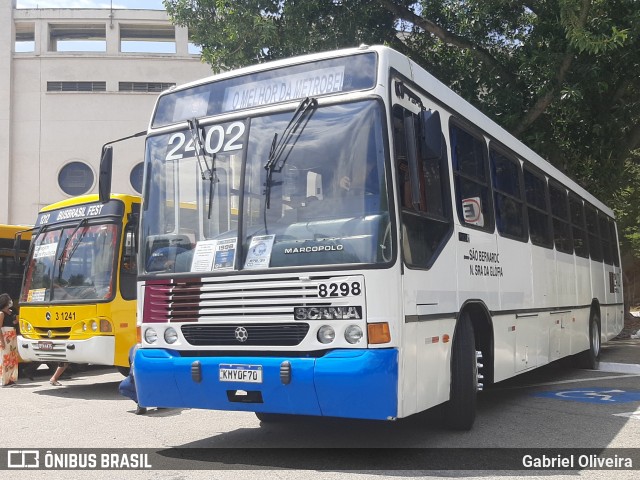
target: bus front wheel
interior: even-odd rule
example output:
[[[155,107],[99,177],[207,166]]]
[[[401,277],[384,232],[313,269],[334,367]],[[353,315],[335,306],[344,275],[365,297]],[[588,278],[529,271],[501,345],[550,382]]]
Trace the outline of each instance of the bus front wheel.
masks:
[[[477,403],[478,377],[478,369],[474,334],[474,330],[468,313],[463,313],[456,327],[452,349],[450,395],[450,399],[445,405],[445,422],[449,428],[457,430],[470,430],[475,420]]]

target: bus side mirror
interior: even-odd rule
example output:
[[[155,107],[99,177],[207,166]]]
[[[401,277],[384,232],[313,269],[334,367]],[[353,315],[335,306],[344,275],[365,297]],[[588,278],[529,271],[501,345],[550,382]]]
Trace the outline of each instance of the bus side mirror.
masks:
[[[111,192],[112,170],[112,163],[113,153],[111,145],[103,147],[100,163],[99,180],[99,186],[98,186],[100,202],[105,203],[109,201]]]
[[[13,253],[14,263],[17,265],[21,264],[20,263],[20,259],[19,254],[21,242],[21,233],[17,233],[14,238],[13,249]]]
[[[423,143],[425,160],[430,160],[441,159],[443,147],[441,125],[439,112],[430,110],[423,110],[420,114],[420,118],[422,130]]]

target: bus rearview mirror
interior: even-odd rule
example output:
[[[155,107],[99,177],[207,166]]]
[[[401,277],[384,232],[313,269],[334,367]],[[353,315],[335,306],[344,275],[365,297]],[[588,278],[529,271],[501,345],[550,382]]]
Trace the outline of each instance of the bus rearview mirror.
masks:
[[[420,114],[425,159],[440,159],[442,156],[442,132],[439,111],[423,110]]]
[[[112,175],[112,162],[113,154],[111,145],[103,147],[100,163],[99,180],[99,186],[98,186],[100,202],[105,203],[110,199]]]

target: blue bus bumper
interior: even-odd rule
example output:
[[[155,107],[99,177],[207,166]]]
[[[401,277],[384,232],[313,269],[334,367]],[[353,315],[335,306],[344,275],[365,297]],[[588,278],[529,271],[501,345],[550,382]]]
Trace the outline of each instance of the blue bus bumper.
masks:
[[[397,417],[398,349],[360,350],[334,350],[319,358],[245,356],[247,357],[215,356],[182,357],[177,351],[157,349],[138,349],[134,363],[134,377],[140,405],[175,408],[195,408],[260,412],[386,420]],[[220,364],[262,366],[262,383],[252,383],[219,381]],[[283,362],[289,362],[291,371],[288,385],[282,382],[280,369]]]

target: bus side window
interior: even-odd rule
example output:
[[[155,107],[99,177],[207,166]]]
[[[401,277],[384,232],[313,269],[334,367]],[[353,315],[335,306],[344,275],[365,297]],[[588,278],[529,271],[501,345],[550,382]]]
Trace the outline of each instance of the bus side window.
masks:
[[[569,195],[569,208],[571,219],[574,248],[575,254],[585,258],[589,258],[589,248],[586,229],[585,219],[585,215],[582,201],[575,194],[571,193]]]
[[[491,148],[490,155],[494,195],[496,222],[499,233],[503,236],[523,241],[527,241],[527,232],[525,224],[525,212],[523,198],[523,189],[520,162]]]
[[[462,224],[478,228],[489,232],[493,231],[494,227],[487,160],[486,147],[485,143],[481,137],[476,137],[453,123],[450,128],[452,159],[459,219]]]
[[[571,233],[567,194],[565,189],[560,184],[552,183],[550,180],[549,185],[550,202],[553,221],[553,226],[554,242],[556,250],[564,253],[573,254],[573,239]]]
[[[532,244],[548,248],[552,248],[553,244],[553,238],[547,191],[548,189],[545,177],[533,171],[525,164],[524,171],[524,176],[525,194],[527,206],[527,213],[529,230]]]
[[[448,176],[444,149],[440,157],[429,155],[422,129],[424,119],[397,105],[393,109],[394,141],[399,198],[402,222],[402,241],[403,257],[406,264],[419,268],[429,268],[435,259],[436,254],[451,230],[450,200]],[[412,171],[408,157],[412,148],[416,153],[418,178],[413,178]],[[420,192],[415,200],[412,190]],[[414,128],[415,132],[408,132],[407,128]],[[411,141],[415,142],[414,146],[408,145]]]

